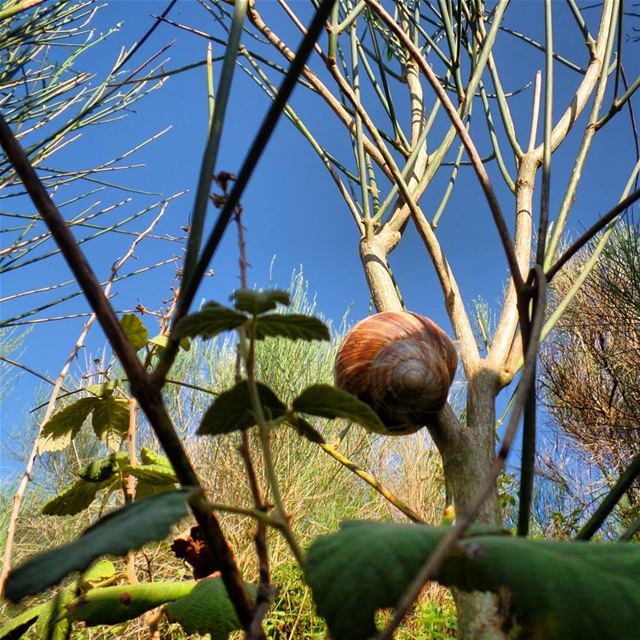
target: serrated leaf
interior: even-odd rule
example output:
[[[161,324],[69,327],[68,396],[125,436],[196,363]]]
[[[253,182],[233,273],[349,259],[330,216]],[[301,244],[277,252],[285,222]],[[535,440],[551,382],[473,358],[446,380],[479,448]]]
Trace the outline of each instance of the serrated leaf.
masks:
[[[325,443],[324,437],[308,422],[299,416],[295,416],[291,421],[292,426],[295,428],[298,434],[312,442],[319,444]]]
[[[149,465],[136,465],[132,466],[128,465],[123,468],[123,474],[133,476],[146,482],[152,484],[159,485],[176,484],[178,480],[173,470],[162,465],[147,464]]]
[[[128,454],[124,452],[116,454],[112,454],[104,458],[91,462],[83,469],[78,474],[81,479],[87,482],[102,482],[110,479],[121,465],[125,463],[128,458]]]
[[[466,590],[491,591],[508,590],[511,612],[528,637],[549,640],[582,640],[587,637],[602,640],[631,640],[637,637],[640,608],[640,554],[635,544],[546,541],[507,536],[484,535],[480,533],[459,541],[435,579],[442,584]],[[375,634],[374,614],[377,609],[395,606],[416,574],[438,542],[451,529],[387,523],[356,522],[345,524],[339,533],[321,537],[311,545],[304,574],[312,589],[318,613],[326,618],[333,640],[364,640]]]
[[[111,380],[106,382],[90,385],[85,390],[99,397],[104,397],[112,394],[115,389],[119,386],[119,380]]]
[[[151,448],[143,447],[140,452],[140,459],[143,464],[151,464],[160,465],[172,469],[172,465],[167,457],[152,450]]]
[[[253,319],[254,335],[259,340],[269,337],[282,337],[294,340],[304,340],[308,341],[315,340],[330,340],[330,336],[328,328],[322,322],[316,318],[300,314],[270,314]]]
[[[9,621],[0,628],[0,640],[16,640],[22,636],[36,621],[46,607],[48,603],[44,602],[15,616],[10,617]]]
[[[50,420],[43,427],[39,439],[39,448],[41,452],[50,452],[62,450],[67,447],[76,435],[91,412],[99,401],[99,398],[93,397],[88,397],[77,400],[68,406],[54,414]]]
[[[218,577],[202,579],[189,595],[174,601],[166,607],[165,612],[169,620],[180,623],[187,634],[211,634],[212,640],[225,640],[231,632],[241,628],[233,605],[230,600],[222,579]],[[255,587],[251,585],[246,585],[251,597],[255,598]]]
[[[90,482],[80,479],[60,494],[46,502],[41,511],[42,515],[54,515],[59,516],[74,515],[89,507],[95,498],[97,493],[108,485],[110,481],[102,482]]]
[[[73,571],[84,571],[97,558],[103,555],[124,555],[130,551],[138,549],[148,542],[164,539],[170,531],[171,526],[187,513],[187,501],[192,493],[187,489],[179,489],[170,491],[134,502],[103,517],[93,526],[88,529],[76,540],[54,550],[36,555],[12,571],[6,583],[5,592],[6,598],[13,602],[17,602],[27,595],[35,594],[57,583]]]
[[[154,582],[105,587],[91,590],[76,599],[69,604],[69,620],[74,621],[83,621],[87,627],[103,624],[114,625],[135,618],[156,607],[187,595],[196,587],[197,582]]]
[[[234,306],[237,310],[244,311],[253,315],[257,315],[275,309],[279,303],[287,306],[291,303],[288,292],[280,290],[273,290],[257,291],[249,289],[238,289],[231,295],[234,302]]]
[[[231,389],[220,394],[205,413],[197,432],[200,435],[216,435],[246,429],[256,424],[251,403],[248,384],[246,380],[238,383]],[[267,419],[274,419],[284,415],[287,409],[270,388],[262,383],[257,383],[258,393],[263,410]]]
[[[201,337],[205,339],[211,338],[225,331],[231,330],[236,328],[243,324],[247,319],[245,315],[215,302],[209,302],[203,306],[201,310],[182,318],[177,324],[174,330],[174,335],[181,339],[185,337]]]
[[[349,393],[326,384],[316,384],[305,389],[293,402],[293,409],[300,412],[327,418],[344,418],[360,424],[369,430],[385,434],[385,428],[380,419],[370,406]]]
[[[113,449],[117,448],[122,440],[125,438],[128,431],[130,415],[130,405],[128,400],[107,397],[99,399],[93,411],[92,418],[92,424],[95,435]]]
[[[149,340],[148,332],[145,326],[139,317],[134,314],[124,314],[121,320],[121,327],[129,340],[136,351],[148,344]]]
[[[92,589],[95,584],[103,582],[112,578],[116,575],[116,569],[114,564],[110,561],[102,558],[95,563],[82,575],[81,586],[84,590]]]

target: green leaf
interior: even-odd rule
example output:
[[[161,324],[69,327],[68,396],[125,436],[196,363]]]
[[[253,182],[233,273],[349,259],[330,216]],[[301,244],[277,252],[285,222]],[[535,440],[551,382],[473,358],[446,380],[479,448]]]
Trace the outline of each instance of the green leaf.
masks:
[[[225,331],[231,330],[236,328],[243,324],[247,319],[245,315],[215,302],[209,302],[203,306],[201,310],[182,318],[177,324],[174,330],[174,335],[181,339],[185,337],[201,337],[205,339],[211,338]]]
[[[441,584],[466,590],[493,591],[508,590],[511,611],[528,637],[547,640],[581,640],[585,638],[604,640],[631,640],[637,637],[640,608],[640,553],[633,543],[558,542],[507,536],[485,535],[479,530],[480,535],[472,535],[459,542],[436,577]],[[305,574],[314,596],[318,613],[326,618],[333,640],[364,640],[375,634],[374,614],[377,609],[395,606],[416,574],[438,542],[451,529],[387,523],[354,522],[345,524],[339,533],[321,537],[313,543],[309,551]]]
[[[160,465],[172,469],[172,465],[167,457],[158,453],[147,447],[143,447],[140,452],[140,458],[142,463],[146,465]]]
[[[294,340],[304,340],[308,341],[315,340],[330,340],[330,336],[328,328],[322,322],[316,318],[300,314],[270,314],[252,320],[256,339],[260,340],[269,337],[283,337]]]
[[[73,515],[79,513],[90,506],[99,491],[110,484],[109,480],[102,482],[90,482],[80,479],[60,494],[46,502],[41,511],[42,515],[54,515],[58,516]]]
[[[360,424],[369,430],[385,434],[385,429],[380,419],[370,406],[349,393],[326,384],[316,384],[305,389],[293,402],[293,409],[302,413],[329,418],[344,418]]]
[[[46,601],[15,616],[10,617],[9,621],[0,628],[0,640],[16,640],[22,636],[36,621],[47,606]]]
[[[114,564],[110,561],[102,558],[95,563],[82,575],[81,586],[85,591],[92,589],[94,585],[114,578],[116,574],[116,569]]]
[[[92,424],[95,435],[113,449],[117,448],[122,440],[126,437],[128,431],[130,415],[130,405],[128,400],[122,399],[116,399],[112,397],[100,398],[93,411],[92,418]]]
[[[155,344],[163,349],[168,345],[169,339],[167,335],[160,334],[149,339],[149,343]],[[179,346],[185,351],[189,351],[191,347],[191,343],[189,338],[185,337],[179,340]]]
[[[167,492],[139,500],[109,514],[88,529],[76,540],[57,549],[34,556],[11,572],[6,584],[5,595],[11,602],[17,602],[27,595],[35,594],[57,583],[73,571],[84,571],[98,557],[109,554],[118,556],[139,548],[151,541],[164,539],[170,531],[171,526],[187,513],[187,501],[192,493],[184,488]]]
[[[51,599],[45,603],[45,606],[36,623],[36,637],[49,640],[67,640],[70,629],[70,621],[63,615],[66,611],[66,606],[74,599],[75,586],[71,585],[61,590]]]
[[[111,380],[106,382],[90,385],[85,390],[99,397],[104,397],[112,395],[113,391],[119,386],[119,380]]]
[[[121,327],[129,340],[136,351],[147,345],[149,341],[149,337],[146,327],[138,316],[134,314],[124,314],[121,320]]]
[[[88,627],[103,624],[114,625],[135,618],[156,607],[188,595],[194,588],[197,582],[154,582],[105,587],[91,590],[71,602],[69,606],[69,620],[74,621],[83,621]]]
[[[220,394],[206,412],[197,431],[198,435],[214,435],[246,429],[256,424],[250,399],[248,383],[246,380],[238,383],[231,389]],[[287,409],[270,388],[261,383],[257,383],[258,392],[261,404],[267,419],[274,419],[284,415]]]
[[[212,640],[225,640],[231,632],[241,628],[234,609],[223,582],[220,577],[202,579],[190,594],[169,604],[165,610],[167,616],[171,621],[180,623],[187,634],[211,634]],[[246,585],[252,598],[255,598],[256,589],[251,585]]]
[[[53,417],[44,425],[39,438],[39,448],[41,452],[49,452],[58,451],[66,448],[77,434],[87,417],[99,402],[99,398],[93,397],[86,397],[78,400],[53,415]]]
[[[99,460],[93,461],[80,471],[79,477],[86,482],[103,482],[110,479],[115,474],[119,467],[127,461],[128,457],[128,453],[122,452],[121,453],[113,454]]]
[[[138,465],[132,466],[128,465],[122,469],[124,475],[130,475],[143,480],[151,484],[159,485],[176,484],[178,480],[173,470],[162,465],[147,464],[149,465]]]
[[[247,312],[253,315],[257,315],[275,309],[278,304],[289,306],[290,300],[288,292],[280,290],[273,290],[257,291],[249,289],[238,289],[231,295],[234,302],[234,307],[238,310]]]
[[[298,434],[312,442],[319,444],[325,443],[324,437],[308,422],[299,416],[295,416],[291,421],[292,426],[295,428]]]

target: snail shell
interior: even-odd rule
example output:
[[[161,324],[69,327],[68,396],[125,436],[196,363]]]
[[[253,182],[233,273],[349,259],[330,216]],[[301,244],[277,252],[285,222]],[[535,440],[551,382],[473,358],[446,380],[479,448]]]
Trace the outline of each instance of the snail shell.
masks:
[[[412,312],[396,312],[388,311],[369,317],[356,324],[347,335],[337,354],[334,373],[336,386],[355,395],[374,409],[387,429],[384,433],[396,435],[412,433],[429,423],[444,406],[457,368],[457,353],[453,343],[440,327],[428,318]]]

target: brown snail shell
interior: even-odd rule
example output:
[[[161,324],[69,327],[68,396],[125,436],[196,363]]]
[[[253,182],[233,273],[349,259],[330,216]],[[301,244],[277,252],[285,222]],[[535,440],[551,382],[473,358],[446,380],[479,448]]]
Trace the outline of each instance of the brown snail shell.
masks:
[[[457,366],[457,354],[454,344],[441,328],[428,318],[415,313],[388,311],[369,317],[356,324],[347,335],[337,354],[334,373],[336,386],[355,395],[374,409],[387,429],[384,433],[397,435],[412,433],[429,423],[445,405]]]

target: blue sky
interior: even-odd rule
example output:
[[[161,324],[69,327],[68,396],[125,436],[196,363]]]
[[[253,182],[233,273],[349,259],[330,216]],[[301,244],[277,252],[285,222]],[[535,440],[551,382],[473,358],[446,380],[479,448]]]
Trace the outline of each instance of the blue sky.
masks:
[[[293,271],[302,267],[321,312],[338,323],[348,308],[353,322],[369,313],[369,294],[358,254],[358,232],[333,183],[304,138],[284,118],[280,123],[243,198],[251,285],[287,287]],[[171,130],[133,158],[145,166],[116,176],[120,185],[169,195],[187,189],[191,192],[172,202],[158,231],[178,235],[188,220],[206,135],[208,118],[205,70],[201,67],[168,79],[163,87],[136,105],[135,111],[123,120],[84,131],[81,139],[56,156],[52,164],[59,168],[76,169],[103,162],[171,125]],[[497,310],[508,271],[487,206],[471,169],[465,167],[438,232],[468,305],[480,296]],[[570,229],[580,231],[618,200],[635,157],[626,114],[597,137],[572,214]],[[118,50],[138,39],[165,5],[151,0],[114,0],[98,11],[93,26],[98,34],[122,22],[119,30],[77,62],[78,68],[102,74],[112,65]],[[448,326],[441,293],[423,245],[410,225],[398,249],[389,258],[408,307]],[[236,172],[269,104],[266,95],[240,70],[235,78],[217,169]],[[67,320],[35,325],[26,339],[19,359],[50,377],[56,375],[80,329],[81,320]],[[351,164],[349,139],[320,100],[299,86],[292,101],[316,136],[333,152]],[[163,57],[167,70],[205,59],[206,40],[163,24],[128,66],[133,67],[164,44],[176,40]],[[496,51],[507,92],[531,82],[536,70],[544,67],[543,55],[505,33],[500,35]],[[140,302],[151,309],[168,296],[173,265],[118,285],[115,308],[128,311]],[[211,266],[215,273],[203,285],[196,300],[213,299],[224,302],[238,283],[236,234],[230,228]],[[59,255],[2,276],[2,295],[67,279],[68,271]],[[33,403],[37,380],[21,373],[3,410],[2,425],[5,434],[21,424],[26,411]],[[506,25],[543,41],[543,4],[534,0],[513,0],[507,14]],[[554,3],[556,48],[564,55],[586,64],[583,44],[563,2]],[[106,278],[115,259],[125,251],[131,239],[110,235],[85,245],[89,259],[100,278]],[[563,149],[553,158],[552,207],[561,200],[580,135],[577,129]],[[174,20],[222,36],[220,28],[195,0],[179,0],[170,17]],[[565,108],[580,76],[559,66],[555,69],[556,116]],[[138,252],[137,267],[180,253],[178,245],[149,239]],[[533,90],[529,87],[510,101],[521,140],[527,137]],[[259,9],[294,46],[299,38],[274,0],[259,3]],[[427,213],[437,205],[450,173],[442,170],[421,203]],[[80,297],[39,314],[43,317],[88,310]],[[133,201],[116,213],[132,213],[163,197],[133,195]],[[508,219],[513,217],[513,200],[499,178],[494,182]],[[38,304],[31,299],[1,306],[3,319]],[[104,205],[113,204],[129,194],[112,189],[97,195]],[[640,71],[640,56],[629,55],[625,63],[631,79]],[[98,328],[92,332],[87,352],[96,352],[104,342]],[[33,211],[28,201],[4,202],[0,209]],[[290,4],[307,20],[310,14],[308,3],[296,0]],[[0,473],[5,474],[15,466],[1,451]],[[139,231],[151,221],[149,213],[129,227]],[[478,134],[481,155],[487,155],[486,135]],[[446,124],[443,119],[435,128],[435,140]],[[213,55],[223,54],[217,45]]]

